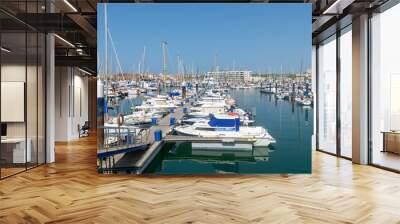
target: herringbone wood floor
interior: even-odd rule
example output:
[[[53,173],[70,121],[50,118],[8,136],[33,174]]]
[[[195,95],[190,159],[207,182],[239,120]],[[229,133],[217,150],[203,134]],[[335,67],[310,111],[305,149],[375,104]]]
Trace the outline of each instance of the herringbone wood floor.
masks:
[[[209,177],[211,176],[168,176],[156,177],[112,176],[98,175],[96,171],[96,151],[95,138],[91,137],[67,144],[57,144],[57,163],[40,167],[10,178],[0,181],[0,223],[173,223],[375,223],[400,223],[400,175],[367,166],[353,165],[348,161],[318,152],[313,153],[313,175],[276,175]]]

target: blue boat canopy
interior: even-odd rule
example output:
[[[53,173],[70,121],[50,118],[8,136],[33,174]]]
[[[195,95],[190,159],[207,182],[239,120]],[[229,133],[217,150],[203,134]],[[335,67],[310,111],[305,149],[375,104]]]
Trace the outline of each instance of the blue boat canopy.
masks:
[[[177,91],[172,91],[167,94],[171,97],[175,96],[179,96],[181,94]]]
[[[210,126],[215,127],[235,127],[235,128],[238,132],[240,124],[240,120],[239,117],[235,117],[229,118],[228,117],[224,118],[218,118],[214,116],[216,115],[210,114],[210,120],[208,123]]]

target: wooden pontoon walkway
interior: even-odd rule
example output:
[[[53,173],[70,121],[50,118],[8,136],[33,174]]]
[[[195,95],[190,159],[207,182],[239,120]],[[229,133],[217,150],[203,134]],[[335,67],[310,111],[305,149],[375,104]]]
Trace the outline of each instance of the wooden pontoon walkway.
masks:
[[[160,120],[157,125],[150,127],[149,140],[148,142],[150,146],[144,153],[140,155],[141,157],[132,165],[137,168],[136,173],[139,174],[143,173],[144,171],[154,158],[159,152],[161,150],[165,143],[164,141],[157,141],[154,139],[156,131],[161,131],[163,136],[167,136],[173,129],[174,125],[170,125],[170,117],[174,117],[176,121],[180,120],[184,117],[183,109],[186,105],[182,107],[177,108],[174,112],[167,115]]]
[[[116,146],[110,148],[98,150],[98,155],[97,155],[99,159],[105,158],[111,156],[123,153],[134,152],[132,151],[142,150],[148,147],[148,144],[126,144],[128,145]]]
[[[127,145],[116,147],[110,149],[99,151],[98,156],[99,160],[108,156],[114,156],[118,154],[122,154],[114,161],[114,158],[112,158],[111,167],[103,167],[103,161],[100,161],[101,165],[101,171],[106,172],[110,171],[111,172],[125,171],[132,172],[139,174],[143,173],[144,171],[154,158],[159,152],[161,150],[165,143],[164,141],[156,141],[155,136],[155,132],[160,131],[164,137],[166,136],[173,130],[174,126],[170,124],[171,117],[175,118],[176,122],[182,119],[184,115],[183,108],[187,106],[187,103],[181,107],[179,107],[159,120],[158,121],[157,125],[151,126],[147,132],[147,136],[143,143],[139,144]]]

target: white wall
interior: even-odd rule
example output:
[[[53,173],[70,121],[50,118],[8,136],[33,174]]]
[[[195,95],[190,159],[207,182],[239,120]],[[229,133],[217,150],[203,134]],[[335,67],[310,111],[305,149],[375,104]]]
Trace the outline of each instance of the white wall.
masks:
[[[88,121],[88,78],[82,76],[82,72],[77,75],[77,70],[75,70],[74,81],[73,86],[74,84],[74,90],[73,94],[72,99],[74,99],[74,108],[72,108],[72,117],[71,124],[72,128],[71,133],[74,139],[79,137],[78,127],[77,129],[78,124],[83,125],[85,121]]]
[[[56,80],[55,87],[56,85],[55,98],[55,141],[70,141],[79,138],[78,125],[83,125],[88,119],[88,78],[84,76],[80,71],[75,68],[67,67],[56,67]]]
[[[25,68],[26,70],[25,64],[21,65],[15,64],[3,64],[1,67],[2,82],[3,81],[20,81],[25,82],[25,74],[26,76]],[[29,67],[28,65],[28,69],[30,69]]]
[[[70,85],[69,69],[66,67],[56,67],[55,70],[55,141],[68,141],[68,133],[70,132],[68,123],[69,113],[69,83]]]
[[[12,81],[25,82],[26,68],[24,63],[24,65],[12,64],[5,64],[1,66],[1,81]],[[8,122],[7,125],[7,136],[10,137],[25,137],[25,122]],[[1,110],[7,110],[7,108],[1,108]]]
[[[45,126],[44,103],[45,95],[43,75],[41,66],[38,67],[29,65],[25,67],[25,64],[3,64],[1,67],[1,82],[24,82],[26,85],[26,107],[25,104],[20,109],[22,114],[26,112],[26,120],[19,122],[7,122],[7,137],[14,138],[24,138],[25,134],[29,140],[32,153],[32,161],[35,162],[37,158],[39,163],[44,163],[45,155],[44,157],[45,143],[45,132],[44,128]],[[12,108],[1,108],[2,112],[9,113],[13,113]],[[20,94],[24,94],[24,90],[20,90]],[[2,98],[7,96],[2,95]]]

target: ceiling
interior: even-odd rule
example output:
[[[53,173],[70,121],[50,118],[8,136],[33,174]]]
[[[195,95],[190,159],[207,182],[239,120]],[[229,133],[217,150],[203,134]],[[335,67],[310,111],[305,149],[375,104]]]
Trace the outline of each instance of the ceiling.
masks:
[[[30,37],[29,32],[36,33],[51,32],[56,34],[55,41],[55,64],[61,66],[77,66],[96,75],[96,60],[97,56],[96,47],[96,33],[97,21],[96,8],[97,0],[54,0],[50,1],[40,0],[31,1],[5,0],[1,0],[0,5],[0,23],[2,32],[3,46],[7,42],[7,47],[13,50],[8,55],[8,59],[14,58],[17,59],[19,55],[25,55],[25,30]],[[30,58],[30,52],[36,49],[33,45],[27,44],[27,57]]]
[[[96,7],[96,3],[159,2],[182,2],[178,0],[47,0],[47,5],[45,0],[26,1],[16,0],[1,0],[0,5],[0,21],[2,33],[18,33],[27,29],[32,31],[47,32],[55,32],[58,36],[55,41],[56,65],[61,65],[78,66],[89,71],[94,74],[96,73],[96,62],[97,58],[96,45],[97,16]],[[189,0],[188,2],[242,2],[265,3],[312,3],[313,17],[312,16],[313,28],[313,40],[325,33],[340,20],[349,15],[355,15],[360,12],[376,7],[384,3],[387,0],[266,0],[232,0],[228,1],[222,0]],[[19,41],[18,36],[14,40]],[[14,39],[11,36],[6,38]]]

